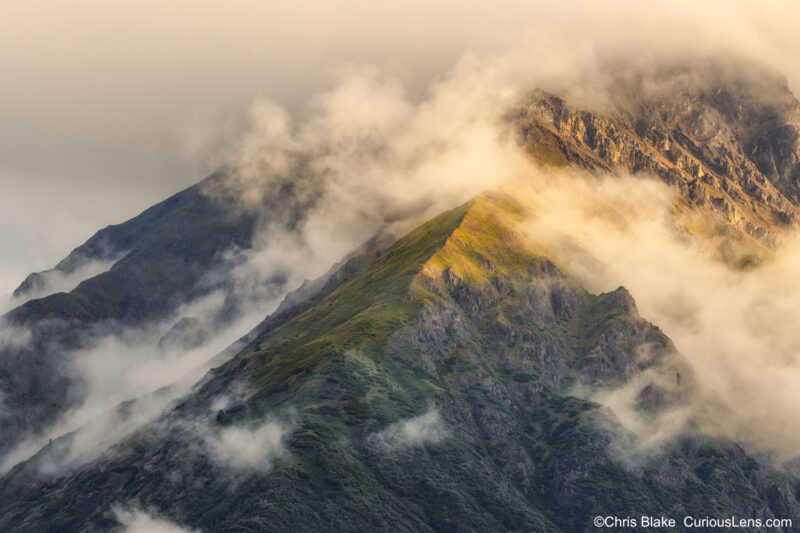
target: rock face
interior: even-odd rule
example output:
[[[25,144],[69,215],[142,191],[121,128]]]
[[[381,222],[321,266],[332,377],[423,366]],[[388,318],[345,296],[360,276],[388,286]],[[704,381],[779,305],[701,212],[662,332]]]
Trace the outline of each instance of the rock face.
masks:
[[[310,531],[593,531],[592,518],[598,514],[713,515],[800,517],[793,480],[756,462],[733,443],[709,440],[689,429],[647,462],[622,453],[628,443],[633,450],[637,438],[621,427],[611,411],[575,392],[636,383],[643,401],[634,408],[654,415],[693,397],[691,371],[659,329],[638,315],[632,296],[623,288],[599,296],[586,292],[549,260],[536,254],[513,228],[521,210],[509,196],[495,195],[478,199],[426,223],[378,255],[371,253],[346,267],[347,272],[315,296],[272,317],[242,352],[209,374],[176,408],[111,448],[96,461],[71,471],[41,471],[71,441],[57,442],[0,479],[0,529],[19,531],[94,531],[114,528],[114,505],[153,509],[183,526],[205,530]],[[223,435],[255,435],[276,421],[285,428],[280,452],[247,469],[219,459],[216,452],[223,442],[244,454],[253,449]]]
[[[755,460],[735,443],[702,435],[691,423],[655,450],[640,448],[642,438],[625,427],[612,409],[592,399],[609,388],[630,390],[628,410],[651,421],[685,407],[698,394],[692,370],[660,329],[639,315],[633,296],[622,287],[604,294],[590,294],[515,230],[526,209],[510,196],[498,193],[481,197],[433,219],[392,244],[377,238],[318,280],[306,283],[237,345],[187,394],[160,416],[128,435],[105,436],[101,419],[50,444],[0,478],[0,531],[108,531],[119,527],[113,509],[145,508],[192,529],[207,531],[595,531],[591,518],[598,515],[716,516],[800,518],[799,479]],[[767,73],[713,63],[614,76],[602,106],[535,90],[512,115],[528,151],[542,163],[655,174],[679,190],[678,210],[702,214],[713,225],[695,230],[707,234],[727,233],[767,250],[779,242],[785,229],[798,226],[800,110],[784,82]],[[103,325],[155,321],[180,302],[201,296],[210,287],[198,282],[230,245],[249,246],[256,216],[210,199],[193,187],[121,225],[105,229],[55,268],[68,274],[84,262],[125,254],[110,270],[83,282],[73,291],[31,301],[7,315],[9,321],[32,329],[32,340],[24,347],[0,345],[0,454],[27,430],[42,427],[74,402],[72,377],[55,371],[62,356]],[[161,339],[161,349],[194,347],[212,333],[204,320],[177,316]],[[275,196],[263,210],[293,224],[302,219],[302,207]],[[135,421],[147,397],[118,406],[106,416]],[[100,456],[86,456],[87,436],[101,433],[108,445]],[[19,290],[20,295],[41,285],[45,276],[33,276]]]
[[[753,65],[732,65],[717,60],[706,63],[655,69],[643,73],[619,72],[608,85],[609,100],[601,106],[581,105],[559,96],[541,91],[532,92],[524,105],[513,114],[528,150],[540,161],[551,164],[568,164],[596,170],[619,169],[634,173],[652,173],[678,189],[685,206],[712,214],[725,224],[769,246],[774,246],[786,227],[797,227],[800,192],[800,104],[788,88],[786,80]]]

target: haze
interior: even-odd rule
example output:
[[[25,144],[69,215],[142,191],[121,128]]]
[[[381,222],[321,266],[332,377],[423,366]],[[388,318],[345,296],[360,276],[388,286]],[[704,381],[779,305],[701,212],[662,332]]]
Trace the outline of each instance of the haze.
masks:
[[[592,2],[460,2],[457,10],[450,2],[405,1],[390,4],[353,0],[334,3],[318,1],[284,3],[243,0],[224,4],[206,1],[112,3],[84,0],[66,3],[9,1],[0,6],[0,216],[0,294],[12,290],[28,272],[48,268],[103,225],[120,222],[202,177],[219,163],[227,145],[238,133],[254,99],[267,99],[284,107],[293,115],[303,115],[312,96],[333,85],[344,69],[371,64],[385,77],[398,81],[414,100],[465,54],[502,55],[526,42],[548,43],[552,53],[537,57],[568,75],[584,68],[573,59],[605,54],[637,55],[723,48],[759,57],[783,71],[797,88],[800,72],[792,56],[800,44],[792,23],[797,20],[798,8],[786,2],[670,2],[637,4],[622,1],[603,3],[602,9]]]

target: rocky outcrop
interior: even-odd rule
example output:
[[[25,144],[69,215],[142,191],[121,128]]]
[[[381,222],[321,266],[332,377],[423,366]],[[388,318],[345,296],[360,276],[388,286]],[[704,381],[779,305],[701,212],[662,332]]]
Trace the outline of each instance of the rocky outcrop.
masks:
[[[603,105],[579,105],[566,98],[538,90],[530,93],[525,103],[513,115],[528,151],[539,161],[547,164],[574,165],[593,170],[619,170],[656,175],[678,190],[682,202],[691,209],[699,210],[770,247],[775,246],[786,228],[797,227],[799,221],[797,203],[800,198],[800,105],[789,90],[786,81],[769,72],[748,65],[735,68],[721,62],[700,65],[654,69],[648,72],[618,74],[609,85],[609,100]]]
[[[380,254],[366,254],[359,270],[346,269],[341,279],[306,301],[275,315],[233,358],[211,372],[168,413],[113,446],[94,462],[42,478],[41,465],[66,444],[61,439],[0,479],[0,528],[18,531],[103,531],[117,527],[111,509],[134,501],[190,528],[323,531],[593,531],[591,518],[598,513],[707,514],[709,501],[719,515],[800,517],[792,482],[756,462],[733,443],[713,441],[688,430],[646,461],[635,455],[638,439],[621,425],[611,410],[591,400],[586,391],[621,385],[635,389],[632,408],[651,414],[691,394],[692,380],[674,378],[672,345],[657,328],[638,315],[632,296],[622,288],[598,296],[587,292],[549,260],[536,254],[514,231],[514,200],[498,195],[480,198],[425,224]],[[209,455],[208,439],[229,431],[249,431],[275,418],[286,425],[285,454],[266,468],[235,470]],[[430,438],[420,420],[436,420],[436,439]]]
[[[638,313],[633,297],[623,288],[592,295],[516,232],[523,208],[512,197],[499,193],[480,197],[422,225],[387,248],[377,247],[347,261],[331,275],[307,284],[229,354],[188,393],[158,419],[121,439],[92,461],[43,476],[42,465],[52,465],[50,453],[70,443],[61,438],[0,478],[0,529],[18,531],[107,531],[119,528],[113,510],[131,506],[152,510],[190,529],[280,531],[595,531],[592,516],[629,514],[800,518],[797,476],[776,471],[731,442],[702,435],[690,423],[643,450],[641,436],[623,423],[622,409],[656,424],[659,413],[692,397],[695,385],[690,370],[666,336]],[[718,96],[719,113],[693,118],[691,107],[665,100],[663,113],[649,100],[635,100],[645,111],[630,112],[631,98],[622,94],[615,112],[580,109],[555,96],[537,92],[519,118],[536,156],[596,169],[625,168],[633,172],[655,172],[681,189],[686,206],[721,208],[725,223],[767,243],[796,218],[772,213],[792,197],[791,135],[779,128],[765,140],[730,126],[744,107],[726,108]],[[219,458],[215,452],[223,442],[249,454],[264,444],[255,439],[267,423],[285,427],[278,458],[246,469]],[[610,390],[628,392],[629,405],[617,411],[597,393]],[[192,341],[196,324],[188,319],[174,328],[177,342]]]

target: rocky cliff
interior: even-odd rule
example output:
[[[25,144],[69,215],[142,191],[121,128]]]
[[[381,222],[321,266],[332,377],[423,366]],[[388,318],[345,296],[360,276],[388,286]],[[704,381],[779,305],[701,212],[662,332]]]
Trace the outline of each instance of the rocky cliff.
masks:
[[[619,415],[598,400],[598,393],[623,388],[630,392],[629,411],[648,421],[682,410],[701,394],[691,367],[658,327],[639,315],[633,296],[622,287],[602,295],[589,292],[519,229],[529,210],[512,192],[492,192],[435,218],[393,243],[378,238],[316,282],[307,282],[252,332],[214,361],[218,365],[165,411],[144,424],[136,415],[147,397],[117,406],[109,415],[131,424],[122,435],[107,433],[103,417],[53,442],[0,478],[0,529],[14,531],[108,531],[119,527],[119,510],[147,509],[192,529],[249,531],[591,531],[593,516],[630,514],[800,518],[797,478],[746,452],[736,443],[704,435],[690,417],[667,439],[654,443],[625,425]],[[800,221],[800,107],[782,80],[763,70],[713,61],[677,67],[613,71],[599,98],[534,91],[509,116],[527,151],[543,165],[578,167],[594,173],[622,172],[657,175],[676,190],[676,226],[718,244],[721,258],[742,269],[763,260]],[[58,359],[102,325],[159,319],[181,302],[204,295],[203,272],[219,270],[221,257],[231,244],[247,248],[254,232],[254,215],[190,189],[125,224],[104,230],[56,268],[68,271],[81,261],[122,254],[113,267],[69,292],[31,301],[6,316],[11,323],[33,329],[33,341],[24,347],[0,346],[1,452],[23,434],[43,428],[76,401],[74,377],[64,372]],[[175,317],[158,345],[191,347],[209,337],[209,329],[193,316]],[[17,294],[33,289],[47,274],[29,279]],[[282,210],[280,197],[263,211]],[[103,437],[101,449],[89,442],[97,433]]]
[[[597,171],[617,170],[657,175],[679,191],[681,205],[676,207],[679,211],[695,213],[700,212],[712,222],[705,228],[693,228],[705,237],[732,231],[769,247],[777,246],[786,229],[798,227],[798,203],[800,188],[800,104],[788,88],[786,80],[760,67],[717,60],[687,65],[653,68],[645,72],[613,71],[604,96],[598,101],[587,103],[538,90],[528,95],[525,103],[510,116],[517,124],[525,147],[540,162],[551,165],[573,165]]]
[[[478,199],[431,220],[317,295],[273,317],[245,349],[211,373],[173,410],[108,450],[99,460],[68,470],[52,470],[62,453],[81,440],[78,435],[56,442],[0,480],[0,527],[21,531],[88,531],[115,528],[114,505],[153,509],[179,524],[208,531],[234,530],[515,531],[591,531],[593,515],[635,513],[799,517],[800,509],[792,479],[755,461],[733,443],[709,439],[689,429],[645,462],[619,452],[620,441],[635,449],[637,437],[627,432],[608,409],[588,399],[586,392],[636,382],[638,400],[634,408],[655,416],[688,400],[695,393],[691,370],[660,330],[639,316],[633,299],[623,288],[600,296],[585,291],[548,259],[540,256],[514,228],[525,212],[511,197],[499,194]],[[272,441],[261,438],[264,430],[276,433]]]

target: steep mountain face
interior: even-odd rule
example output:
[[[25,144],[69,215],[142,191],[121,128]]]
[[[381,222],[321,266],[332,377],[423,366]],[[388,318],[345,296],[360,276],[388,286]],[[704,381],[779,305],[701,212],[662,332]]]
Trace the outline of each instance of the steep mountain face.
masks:
[[[635,409],[654,415],[687,403],[696,394],[691,370],[661,331],[639,316],[632,298],[623,288],[600,296],[585,291],[515,230],[526,209],[509,196],[499,193],[480,198],[427,222],[385,250],[349,264],[350,271],[309,299],[271,316],[251,343],[232,359],[211,372],[178,406],[109,450],[98,461],[70,471],[53,470],[60,453],[73,444],[65,437],[0,479],[0,528],[18,531],[100,531],[115,528],[114,505],[149,507],[184,526],[211,531],[359,530],[414,531],[590,531],[596,514],[673,514],[800,517],[794,480],[756,462],[734,443],[708,439],[691,430],[644,461],[618,453],[620,438],[635,448],[636,437],[625,432],[611,412],[589,399],[593,390],[640,381]]]
[[[591,294],[518,230],[530,209],[511,193],[493,192],[437,217],[400,239],[376,238],[321,278],[303,285],[257,328],[212,361],[217,366],[157,418],[141,426],[140,408],[151,396],[113,406],[108,416],[136,428],[134,434],[107,432],[102,418],[86,427],[105,438],[99,459],[81,431],[54,440],[0,478],[0,531],[107,531],[118,527],[115,509],[152,509],[181,524],[204,530],[590,531],[594,515],[726,516],[800,518],[798,479],[753,458],[734,442],[709,438],[690,422],[677,437],[654,448],[642,447],[641,436],[628,431],[613,412],[594,400],[596,393],[619,387],[633,387],[631,410],[651,420],[683,409],[701,394],[691,368],[659,328],[639,316],[632,296],[623,288],[604,294]],[[716,245],[721,258],[737,268],[759,263],[800,220],[800,106],[783,81],[763,71],[712,63],[613,75],[603,104],[535,90],[510,116],[528,152],[542,164],[575,166],[594,172],[621,171],[656,174],[677,190],[676,225]],[[152,343],[152,350],[189,350],[214,337],[215,327],[235,317],[245,296],[232,290],[230,249],[247,249],[266,219],[292,229],[315,198],[291,195],[291,175],[266,192],[259,210],[246,209],[224,195],[226,176],[222,172],[119,225],[103,229],[51,271],[31,275],[14,294],[31,300],[4,316],[5,324],[31,334],[27,343],[0,342],[0,457],[18,441],[40,431],[82,400],[81,382],[70,367],[71,354],[109,332],[163,322],[165,334]],[[72,275],[91,262],[114,264],[68,292],[35,298],[56,274]],[[210,323],[175,311],[216,289],[229,295]],[[154,393],[158,414],[172,395],[162,389]],[[264,282],[284,293],[286,280],[278,276]]]
[[[658,176],[679,191],[683,212],[700,212],[718,221],[709,228],[693,228],[706,237],[722,232],[739,234],[739,238],[751,238],[768,247],[775,247],[786,228],[797,228],[799,220],[797,203],[800,198],[800,104],[788,88],[786,81],[774,73],[750,64],[734,64],[716,60],[693,64],[654,69],[647,73],[624,70],[613,75],[608,87],[608,100],[601,105],[582,105],[543,91],[533,91],[524,106],[511,115],[519,127],[528,151],[543,163],[578,165],[588,169],[605,171],[618,169],[634,173],[650,173]]]
[[[255,219],[254,215],[218,201],[203,191],[224,178],[223,174],[214,175],[152,207],[127,222],[101,230],[57,265],[53,270],[68,273],[76,270],[87,261],[106,261],[115,257],[119,258],[109,271],[85,280],[69,293],[57,293],[25,303],[8,313],[5,318],[13,324],[26,324],[48,318],[70,320],[80,325],[110,319],[131,322],[154,319],[166,315],[176,306],[197,296],[198,291],[212,288],[198,286],[197,281],[219,262],[218,254],[232,246],[250,247]],[[40,286],[48,275],[44,272],[30,275],[14,293],[22,297],[35,286]]]
[[[70,353],[111,331],[155,322],[171,316],[179,306],[193,301],[221,287],[208,281],[208,272],[224,272],[231,267],[222,255],[227,249],[250,247],[257,219],[255,215],[205,193],[205,189],[224,179],[224,174],[216,174],[152,207],[130,221],[103,229],[74,251],[52,271],[30,275],[14,294],[19,298],[41,289],[52,272],[73,273],[88,262],[116,260],[110,270],[84,280],[73,290],[30,300],[5,315],[2,321],[31,335],[26,344],[0,343],[0,385],[5,407],[0,412],[0,455],[21,439],[36,433],[81,399],[80,383],[70,368]],[[235,295],[231,293],[228,309],[235,313]],[[232,318],[223,312],[218,318],[221,323]]]

